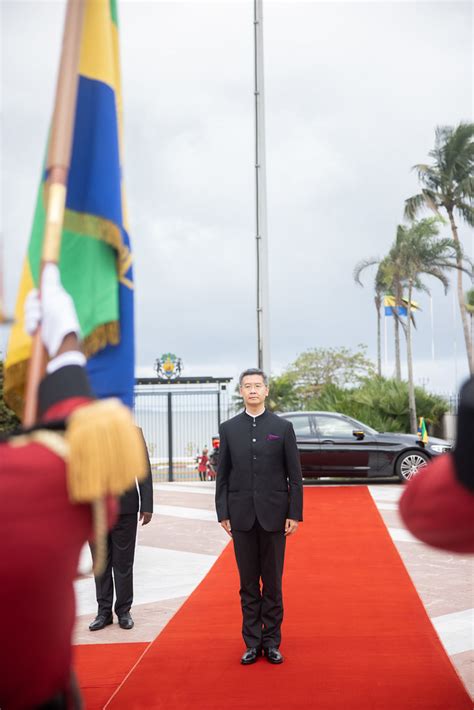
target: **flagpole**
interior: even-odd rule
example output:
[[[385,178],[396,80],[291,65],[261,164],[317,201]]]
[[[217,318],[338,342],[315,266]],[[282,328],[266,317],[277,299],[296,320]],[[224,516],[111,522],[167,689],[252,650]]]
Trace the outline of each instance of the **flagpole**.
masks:
[[[264,72],[263,49],[263,17],[262,0],[254,0],[254,60],[255,82],[254,94],[255,98],[255,134],[256,218],[257,296],[257,344],[258,366],[270,376],[269,308],[268,247],[267,218],[266,185],[265,117],[264,106]]]
[[[384,310],[384,358],[385,372],[385,376],[387,376],[388,372],[388,346],[387,323],[387,316]]]
[[[430,301],[430,309],[431,331],[431,344],[432,360],[434,363],[435,359],[435,355],[434,334],[434,327],[433,306],[433,302],[431,293],[429,297]]]
[[[41,271],[46,262],[59,262],[59,256],[69,170],[77,95],[79,59],[85,0],[68,0],[64,27],[62,48],[58,76],[46,167],[48,176],[46,188],[46,217],[43,241]],[[26,387],[23,421],[24,426],[34,425],[37,415],[37,401],[39,384],[44,372],[47,355],[41,340],[40,328],[34,337]]]

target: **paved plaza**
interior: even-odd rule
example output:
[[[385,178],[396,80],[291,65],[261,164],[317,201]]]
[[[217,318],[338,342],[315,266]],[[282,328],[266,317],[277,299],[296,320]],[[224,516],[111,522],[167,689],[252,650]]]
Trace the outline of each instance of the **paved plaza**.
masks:
[[[209,570],[230,539],[216,521],[213,482],[187,482],[183,483],[154,483],[155,514],[150,524],[139,530],[134,571],[135,600],[132,610],[135,626],[131,631],[121,630],[116,622],[99,632],[89,632],[88,625],[96,613],[95,587],[90,571],[90,555],[88,549],[84,549],[80,565],[85,576],[76,582],[77,614],[74,642],[78,644],[152,641],[159,633]],[[474,696],[474,570],[472,557],[437,551],[416,540],[403,526],[397,510],[397,503],[403,488],[396,484],[371,484],[369,490],[443,644],[469,692]],[[366,602],[370,606],[370,589]]]

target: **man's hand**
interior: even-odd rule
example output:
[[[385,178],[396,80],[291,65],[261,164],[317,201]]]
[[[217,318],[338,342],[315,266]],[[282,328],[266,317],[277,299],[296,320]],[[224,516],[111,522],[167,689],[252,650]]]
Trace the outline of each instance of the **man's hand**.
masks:
[[[220,521],[220,523],[221,525],[228,534],[231,538],[232,537],[231,526],[230,520],[228,519]]]
[[[142,523],[142,526],[147,524],[151,521],[152,517],[152,513],[148,512],[141,512],[139,518],[139,519]]]
[[[298,527],[298,521],[290,519],[286,519],[285,524],[285,536],[287,536],[291,535],[295,533]]]

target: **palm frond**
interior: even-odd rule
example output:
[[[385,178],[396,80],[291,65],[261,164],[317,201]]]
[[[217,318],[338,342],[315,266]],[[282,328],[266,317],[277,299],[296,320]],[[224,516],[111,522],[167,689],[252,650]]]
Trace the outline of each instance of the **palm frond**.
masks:
[[[355,265],[353,272],[353,278],[357,284],[363,287],[363,284],[360,277],[363,271],[367,268],[376,264],[380,263],[380,258],[373,258],[362,260]]]

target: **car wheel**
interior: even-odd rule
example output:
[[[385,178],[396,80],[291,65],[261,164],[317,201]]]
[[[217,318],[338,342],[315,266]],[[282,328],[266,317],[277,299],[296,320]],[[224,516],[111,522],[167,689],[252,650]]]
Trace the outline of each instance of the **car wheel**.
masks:
[[[412,450],[403,453],[396,462],[395,471],[401,481],[407,481],[414,477],[418,473],[420,469],[427,465],[430,459],[424,452]]]

